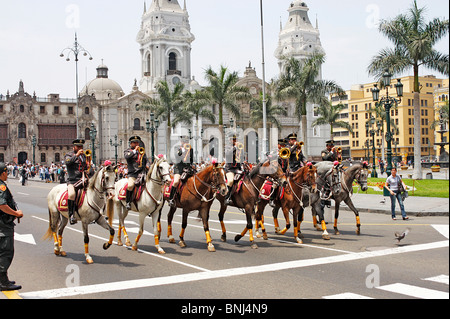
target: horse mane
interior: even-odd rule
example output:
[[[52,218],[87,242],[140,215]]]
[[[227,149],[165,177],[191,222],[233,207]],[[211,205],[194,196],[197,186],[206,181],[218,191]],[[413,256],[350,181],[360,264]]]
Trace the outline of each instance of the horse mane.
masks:
[[[105,168],[101,168],[101,169],[96,172],[95,172],[94,176],[89,179],[88,189],[89,187],[89,189],[93,189],[95,185],[95,181],[97,180],[99,173]]]

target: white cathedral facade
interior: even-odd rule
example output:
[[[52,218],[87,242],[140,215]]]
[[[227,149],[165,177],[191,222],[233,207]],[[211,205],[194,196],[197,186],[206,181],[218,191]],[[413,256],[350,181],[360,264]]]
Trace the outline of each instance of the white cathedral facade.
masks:
[[[150,97],[157,97],[156,86],[161,81],[167,81],[170,87],[180,82],[191,92],[202,89],[193,76],[191,70],[191,52],[195,37],[191,31],[186,1],[181,4],[176,0],[151,0],[151,5],[144,4],[141,26],[136,39],[140,46],[141,74],[134,82],[132,91],[126,94],[118,83],[110,78],[110,70],[103,62],[97,69],[97,77],[88,83],[80,92],[80,111],[79,125],[80,137],[88,140],[86,147],[91,148],[89,133],[93,123],[97,131],[96,146],[97,163],[107,159],[114,159],[117,153],[119,161],[123,160],[123,154],[128,145],[128,141],[131,136],[138,135],[142,137],[148,153],[150,153],[151,137],[146,124],[150,117],[150,112],[136,110]],[[70,149],[69,139],[75,139],[76,123],[75,101],[65,101],[58,96],[54,98],[41,99],[23,92],[23,83],[20,92],[14,95],[0,96],[0,143],[0,157],[7,161],[19,156],[19,160],[31,159],[32,150],[30,141],[22,140],[24,135],[29,137],[33,135],[37,137],[36,162],[50,163],[61,159],[66,151]],[[284,27],[280,26],[279,44],[274,56],[278,58],[281,73],[283,57],[290,56],[300,59],[306,58],[314,50],[323,52],[318,27],[313,27],[308,16],[308,8],[304,1],[294,0],[289,7],[289,18]],[[168,130],[164,120],[155,134],[156,153],[171,154],[167,148],[166,135],[170,133],[172,146],[179,142],[179,136],[188,136],[189,129],[194,134],[192,143],[198,150],[197,160],[206,159],[212,148],[217,147],[217,125],[200,120],[197,127],[179,126],[175,129]],[[258,149],[261,149],[262,138],[260,132],[249,127],[249,103],[242,105],[242,118],[234,123],[234,128],[242,129],[246,155],[252,163],[258,159]],[[329,127],[311,128],[310,124],[314,121],[314,105],[308,105],[308,137],[306,153],[311,156],[318,156],[330,134]],[[287,108],[288,116],[279,118],[283,128],[275,136],[271,135],[271,148],[276,148],[276,140],[296,131],[301,139],[300,123],[294,115],[294,102],[286,101],[281,104]],[[249,64],[238,84],[249,88],[252,95],[257,98],[262,89],[262,80],[257,77],[254,69]],[[5,124],[5,114],[7,110],[16,110],[32,112],[36,116],[29,116],[20,123]],[[50,140],[54,135],[52,129],[67,135],[63,146],[59,147],[57,140]],[[18,131],[22,136],[17,145],[9,146],[7,140],[13,140]],[[11,106],[25,104],[20,100],[26,97],[29,101],[26,108]],[[230,117],[224,112],[224,121],[229,125]],[[45,138],[39,134],[46,134]]]

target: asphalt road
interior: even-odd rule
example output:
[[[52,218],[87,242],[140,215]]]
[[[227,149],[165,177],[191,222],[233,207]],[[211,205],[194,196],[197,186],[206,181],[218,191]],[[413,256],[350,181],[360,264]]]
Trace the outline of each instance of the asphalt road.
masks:
[[[84,256],[83,237],[80,224],[66,227],[62,244],[69,255],[64,258],[53,255],[53,242],[41,240],[48,227],[47,194],[55,184],[31,183],[24,187],[15,180],[9,180],[8,184],[25,216],[16,229],[15,258],[8,276],[23,286],[18,294],[0,294],[0,299],[12,298],[117,299],[177,299],[194,300],[189,307],[188,300],[170,309],[175,312],[209,310],[194,307],[202,304],[202,299],[252,299],[259,305],[266,299],[374,298],[378,299],[449,298],[449,262],[448,217],[413,217],[408,221],[392,221],[388,215],[361,213],[361,236],[355,234],[355,218],[351,212],[342,212],[339,225],[341,236],[334,235],[332,224],[328,225],[331,241],[323,240],[320,232],[313,229],[308,209],[301,229],[305,237],[303,246],[294,241],[292,229],[285,236],[275,234],[270,211],[266,209],[265,220],[270,240],[256,239],[259,249],[251,249],[247,235],[236,244],[233,237],[245,228],[245,217],[238,209],[230,208],[224,217],[228,232],[228,242],[220,242],[221,231],[217,216],[219,206],[217,202],[213,204],[210,219],[211,236],[216,249],[215,253],[208,252],[202,225],[196,218],[196,213],[192,213],[185,236],[186,248],[168,242],[166,224],[167,206],[163,211],[163,232],[161,246],[167,254],[161,255],[155,250],[150,217],[146,219],[145,234],[141,239],[138,253],[115,245],[105,252],[102,246],[109,238],[109,233],[97,225],[90,225],[90,252],[95,264],[87,265]],[[138,223],[137,213],[130,213],[127,222],[127,229],[132,241],[136,238]],[[394,238],[394,232],[401,232],[408,227],[412,230],[399,245]],[[181,218],[178,213],[174,220],[174,236],[178,239]],[[224,305],[215,309],[216,314],[227,310]],[[284,220],[280,219],[283,228]]]

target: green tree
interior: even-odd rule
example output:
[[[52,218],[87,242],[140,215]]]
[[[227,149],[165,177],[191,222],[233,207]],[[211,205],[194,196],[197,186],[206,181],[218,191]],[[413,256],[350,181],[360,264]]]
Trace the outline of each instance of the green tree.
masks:
[[[281,106],[277,105],[273,105],[271,96],[266,96],[266,107],[267,123],[274,125],[281,130],[282,126],[278,119],[278,116],[287,116],[287,112],[285,108]],[[262,126],[263,120],[263,97],[261,92],[259,99],[253,98],[250,102],[250,124],[253,126]]]
[[[340,103],[336,105],[330,103],[319,105],[317,109],[319,116],[312,124],[313,127],[317,126],[326,125],[330,125],[331,129],[330,139],[333,139],[334,132],[334,128],[337,127],[343,128],[352,133],[353,131],[349,123],[344,121],[340,121],[340,112],[346,107]]]
[[[167,121],[166,143],[168,152],[170,151],[171,143],[170,139],[171,133],[171,129],[177,125],[171,120],[177,116],[184,102],[183,96],[184,84],[180,83],[176,84],[172,90],[170,89],[169,84],[165,81],[161,81],[156,86],[158,98],[150,98],[144,101],[142,105],[136,108],[139,110],[148,110],[155,113],[156,118],[161,118]]]
[[[344,91],[336,82],[328,80],[318,80],[320,74],[321,66],[325,61],[325,54],[315,52],[305,60],[298,60],[294,58],[287,58],[284,60],[285,64],[284,70],[276,84],[275,95],[278,100],[282,100],[291,98],[295,99],[295,113],[301,123],[302,129],[302,133],[304,141],[308,141],[307,130],[307,103],[314,103],[320,105],[328,103],[327,96],[332,93],[344,94]]]
[[[418,8],[417,1],[414,0],[413,4],[406,14],[401,14],[391,20],[382,20],[379,26],[379,31],[390,40],[394,44],[394,48],[386,48],[382,50],[373,58],[371,63],[368,68],[369,74],[380,78],[385,69],[388,69],[395,74],[401,74],[408,71],[412,68],[414,75],[414,97],[413,101],[414,111],[414,123],[420,124],[420,95],[419,68],[422,66],[432,70],[435,70],[445,75],[449,76],[449,56],[435,50],[434,47],[438,41],[448,34],[449,28],[449,20],[434,19],[427,23],[425,20],[425,8]],[[420,125],[415,125],[414,130],[414,179],[422,179],[421,154],[421,129]]]

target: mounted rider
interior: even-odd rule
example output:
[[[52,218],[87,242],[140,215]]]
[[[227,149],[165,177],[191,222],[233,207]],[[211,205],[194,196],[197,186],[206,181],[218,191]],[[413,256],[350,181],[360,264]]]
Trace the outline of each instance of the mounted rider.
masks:
[[[231,198],[233,194],[233,187],[234,183],[235,175],[242,173],[243,169],[242,167],[243,149],[243,144],[237,142],[237,135],[230,135],[230,144],[232,145],[227,145],[225,152],[226,164],[224,168],[226,174],[228,193],[225,199],[225,204],[230,206],[231,202]]]
[[[193,174],[192,168],[193,170],[194,158],[194,152],[192,147],[189,143],[187,137],[181,137],[181,145],[178,149],[175,155],[176,160],[174,164],[174,181],[171,190],[169,200],[169,204],[171,207],[175,207],[175,195],[183,174],[186,174],[186,177],[183,177],[183,180],[187,179],[187,175]]]
[[[138,136],[134,136],[129,139],[130,147],[124,153],[125,160],[127,161],[128,173],[128,185],[126,195],[126,208],[131,211],[131,203],[134,189],[136,181],[141,174],[145,174],[148,161],[145,151],[141,146],[142,139]]]
[[[342,156],[336,149],[334,145],[334,141],[333,140],[330,140],[326,141],[326,149],[322,150],[321,154],[323,162],[324,161],[332,161],[330,162],[340,161],[342,160]]]
[[[289,160],[289,169],[291,173],[293,173],[302,167],[306,165],[306,159],[302,151],[302,148],[303,144],[298,142],[297,139],[297,135],[296,133],[292,133],[287,137],[288,143],[287,147],[288,147],[291,153]]]
[[[73,152],[66,154],[65,158],[65,162],[67,170],[68,176],[68,207],[69,221],[72,226],[78,222],[74,216],[74,214],[76,207],[75,198],[76,200],[76,189],[82,188],[87,185],[88,179],[88,173],[90,166],[90,160],[86,155],[86,153],[83,149],[86,140],[81,139],[77,139],[72,142],[73,146]]]

